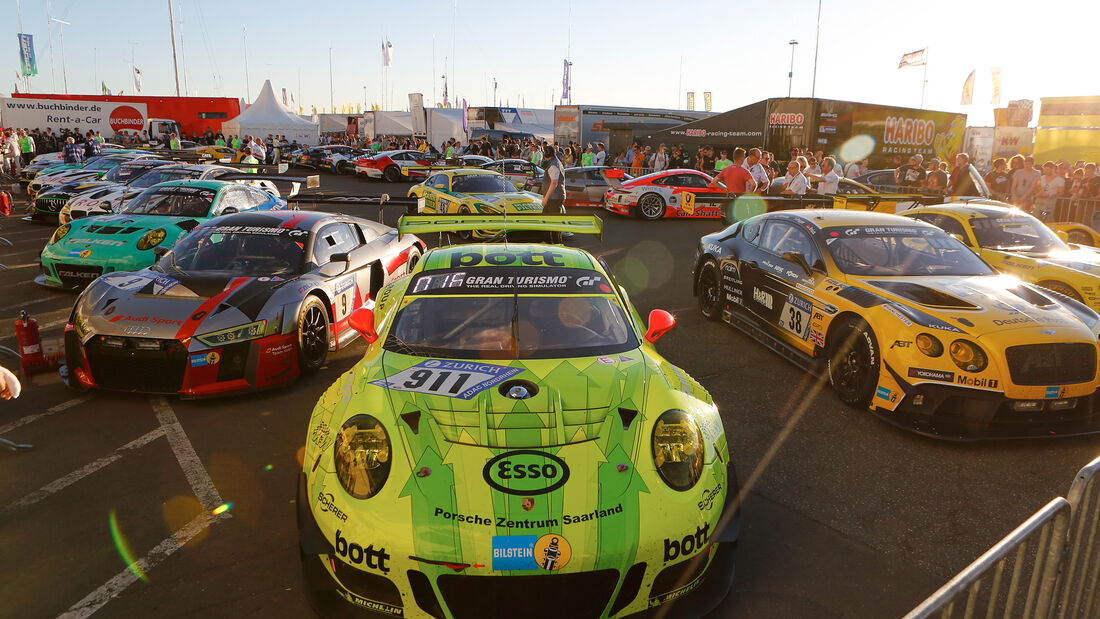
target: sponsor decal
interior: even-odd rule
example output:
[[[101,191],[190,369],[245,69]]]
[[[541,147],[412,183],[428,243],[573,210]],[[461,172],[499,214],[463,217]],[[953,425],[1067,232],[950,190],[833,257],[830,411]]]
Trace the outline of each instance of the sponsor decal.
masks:
[[[391,558],[383,547],[376,549],[373,544],[364,547],[358,543],[350,542],[342,536],[339,528],[336,532],[335,546],[336,554],[352,565],[361,566],[387,574],[391,571],[386,562]]]
[[[887,116],[885,123],[883,137],[884,143],[894,145],[932,145],[936,132],[935,123],[931,120],[910,118],[901,116]]]
[[[803,113],[783,112],[777,112],[769,114],[769,124],[775,125],[798,126],[804,125],[805,117]]]
[[[200,367],[210,365],[216,365],[220,360],[220,355],[216,352],[210,352],[208,353],[199,353],[190,355],[190,363],[192,367]]]
[[[158,317],[126,315],[121,314],[110,319],[110,322],[117,322],[121,321],[128,322],[146,322],[154,324],[171,325],[181,325],[183,320],[174,320]],[[114,312],[112,310],[106,313],[109,314]],[[113,306],[109,309],[113,310]]]
[[[824,336],[821,330],[811,328],[808,335],[809,339],[817,346],[824,346]]]
[[[710,523],[706,523],[702,528],[697,528],[695,533],[686,535],[682,538],[664,539],[664,563],[668,563],[675,560],[680,557],[687,557],[704,547],[708,540]]]
[[[136,325],[132,326],[128,326],[123,329],[123,334],[130,336],[140,336],[149,334],[151,330],[150,326],[140,325],[141,326]]]
[[[997,389],[998,385],[998,380],[994,379],[968,376],[960,374],[956,376],[956,383],[962,385],[979,388],[993,389]]]
[[[542,535],[535,543],[534,548],[535,558],[540,568],[551,571],[555,571],[564,568],[568,563],[571,557],[571,546],[564,536],[552,534]]]
[[[126,245],[125,241],[120,241],[107,239],[93,238],[73,238],[68,240],[69,244],[100,245],[116,247]]]
[[[300,229],[275,227],[255,226],[225,225],[206,229],[209,234],[246,234],[266,236],[278,236],[297,237],[308,236],[309,231]]]
[[[930,369],[910,367],[908,370],[908,377],[926,380],[933,380],[947,382],[954,382],[955,376],[954,372]]]
[[[567,565],[571,557],[571,546],[564,536],[557,534],[548,534],[540,537],[532,535],[514,536],[492,536],[493,560],[492,569],[497,571],[542,569],[552,571],[560,570]]]
[[[330,435],[330,427],[326,422],[322,421],[315,427],[314,427],[311,433],[311,437],[314,443],[320,447],[324,447]]]
[[[421,273],[407,290],[409,295],[432,294],[465,294],[500,291],[542,292],[548,290],[567,293],[579,293],[592,292],[608,294],[612,292],[611,287],[602,276],[591,272],[581,275],[576,275],[577,269],[543,268],[518,270],[507,268],[484,267],[468,272],[463,271],[440,274]]]
[[[715,503],[715,500],[720,492],[722,487],[720,483],[713,489],[704,491],[701,499],[697,504],[699,511],[710,510]]]
[[[500,454],[489,460],[483,470],[483,476],[487,484],[495,490],[511,495],[536,495],[549,493],[563,486],[569,478],[569,468],[563,460],[551,454],[536,450],[516,450]]]
[[[336,592],[348,602],[357,606],[377,613],[381,613],[399,617],[404,615],[403,608],[399,606],[395,606],[381,602],[366,599],[346,591],[341,588],[337,588]]]
[[[179,281],[167,276],[160,275],[153,278],[153,295],[163,295],[180,283]]]
[[[142,275],[136,275],[129,273],[121,273],[119,274],[113,274],[104,276],[104,280],[113,286],[121,290],[128,291],[135,291],[145,286],[153,277]]]
[[[1061,398],[1065,396],[1065,387],[1052,386],[1052,387],[1045,387],[1044,398],[1047,399],[1056,399]]]
[[[123,130],[138,131],[142,131],[145,123],[144,116],[141,112],[129,105],[120,105],[113,110],[110,114],[108,120],[109,125],[116,133]]]
[[[913,323],[910,319],[897,309],[890,304],[884,304],[882,306],[884,310],[893,315],[907,327],[911,327]]]
[[[451,268],[476,266],[482,264],[487,264],[497,266],[520,264],[535,266],[539,265],[552,266],[565,266],[564,254],[547,249],[543,250],[511,251],[491,251],[483,254],[479,252],[456,252],[451,255]]]
[[[768,309],[773,309],[773,299],[772,295],[755,287],[753,289],[753,300],[762,305]]]
[[[1019,324],[1025,324],[1035,322],[1033,319],[1025,316],[1019,316],[1019,317],[1004,319],[994,319],[993,323],[998,326],[1005,326]]]
[[[323,491],[318,494],[317,500],[321,511],[330,513],[342,522],[346,522],[348,517],[346,513],[337,507],[334,503],[334,497],[332,493],[324,493]]]
[[[628,356],[622,355],[618,355],[618,360],[621,362],[627,362],[634,361],[634,359]]]
[[[428,359],[384,379],[371,381],[371,384],[392,390],[421,393],[469,400],[482,391],[495,385],[523,371],[523,369],[475,362]]]
[[[803,297],[789,293],[780,314],[778,326],[804,339],[808,336],[813,308],[812,303]],[[771,308],[770,303],[766,307]]]
[[[901,340],[896,340],[891,344],[890,349],[899,348],[909,348],[913,342],[909,341]]]
[[[897,398],[896,394],[886,387],[879,385],[876,390],[876,397],[883,399],[890,402],[895,402]]]
[[[288,343],[272,346],[266,349],[265,353],[270,356],[279,356],[293,351],[295,345]]]
[[[355,284],[355,276],[349,276],[338,281],[335,285],[335,294],[339,295],[340,294],[352,288]]]
[[[67,278],[86,279],[92,280],[95,279],[99,276],[98,272],[78,271],[74,271],[59,267],[58,272],[59,276],[63,276]]]
[[[612,357],[600,356],[602,357],[597,357],[597,361],[601,363],[611,365],[615,363],[615,361]]]

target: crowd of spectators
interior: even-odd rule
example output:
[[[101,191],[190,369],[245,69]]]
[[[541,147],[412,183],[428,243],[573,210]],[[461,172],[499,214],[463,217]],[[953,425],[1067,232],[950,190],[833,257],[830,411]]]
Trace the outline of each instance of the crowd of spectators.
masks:
[[[1091,200],[1100,200],[1100,180],[1097,163],[1080,161],[1072,165],[1065,160],[1047,161],[1037,167],[1033,156],[1018,154],[1008,159],[998,158],[993,161],[993,168],[984,178],[994,198],[1009,202],[1029,212],[1034,209],[1040,213],[1049,213],[1058,198],[1069,198]]]

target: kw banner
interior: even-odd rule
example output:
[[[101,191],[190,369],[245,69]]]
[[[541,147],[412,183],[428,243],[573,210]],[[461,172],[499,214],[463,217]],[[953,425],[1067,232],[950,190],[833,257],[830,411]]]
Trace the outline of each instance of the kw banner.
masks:
[[[0,98],[0,121],[5,126],[51,128],[57,129],[78,127],[83,131],[102,131],[104,135],[111,135],[124,131],[139,132],[144,129],[148,118],[147,104],[140,103],[87,101],[23,98]]]
[[[20,57],[23,76],[33,76],[38,74],[35,56],[33,46],[33,40],[32,35],[19,33],[18,37],[20,49]]]

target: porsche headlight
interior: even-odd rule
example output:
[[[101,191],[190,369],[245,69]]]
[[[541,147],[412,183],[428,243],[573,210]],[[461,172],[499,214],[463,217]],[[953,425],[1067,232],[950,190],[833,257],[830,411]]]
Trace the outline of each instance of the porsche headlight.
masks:
[[[937,337],[927,333],[922,333],[917,336],[915,340],[917,348],[925,355],[931,357],[938,357],[942,355],[944,351],[943,345]]]
[[[71,228],[71,224],[64,224],[56,229],[49,241],[49,244],[55,244],[61,241],[69,232]]]
[[[215,347],[237,342],[259,338],[264,336],[265,332],[266,320],[262,320],[251,323],[218,331],[208,333],[196,337],[199,341],[211,347]]]
[[[148,250],[153,248],[160,244],[166,237],[166,231],[160,228],[148,231],[138,242],[136,247],[140,250]]]
[[[337,477],[344,489],[352,496],[359,499],[366,499],[372,497],[380,490],[387,480],[391,464],[391,444],[387,433],[380,421],[370,415],[360,414],[352,417],[344,423],[335,439],[334,446],[334,459]]]
[[[683,491],[691,489],[699,479],[704,465],[704,446],[702,434],[694,419],[685,411],[674,409],[662,414],[655,423],[652,435],[652,448],[654,461],[661,478],[674,490]]]
[[[958,339],[952,342],[949,349],[950,355],[954,363],[961,369],[968,372],[979,372],[987,368],[988,360],[985,354],[979,346],[967,340]]]

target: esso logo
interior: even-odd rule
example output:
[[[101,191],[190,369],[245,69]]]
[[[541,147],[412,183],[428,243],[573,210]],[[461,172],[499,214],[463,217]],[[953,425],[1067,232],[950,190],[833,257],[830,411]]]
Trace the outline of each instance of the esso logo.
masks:
[[[533,495],[549,493],[563,486],[569,477],[569,468],[563,460],[553,455],[535,450],[517,450],[501,454],[488,461],[483,470],[484,479],[491,488],[504,493],[515,495]]]
[[[109,124],[113,130],[117,131],[126,130],[139,131],[143,130],[145,121],[141,113],[132,106],[124,105],[115,108],[111,113],[109,117]]]

